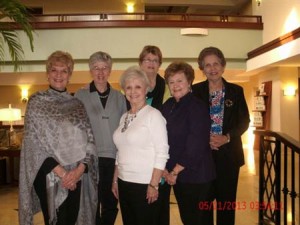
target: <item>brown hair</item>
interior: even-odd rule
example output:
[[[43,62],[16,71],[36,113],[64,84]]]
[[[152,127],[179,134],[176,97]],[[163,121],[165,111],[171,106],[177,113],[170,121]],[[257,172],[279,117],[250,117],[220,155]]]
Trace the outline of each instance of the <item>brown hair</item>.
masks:
[[[162,54],[161,50],[156,46],[148,45],[146,46],[145,46],[139,56],[139,63],[141,64],[143,61],[146,55],[150,53],[156,56],[158,56],[159,60],[159,65],[163,64],[162,63]]]
[[[73,71],[74,65],[74,61],[71,55],[67,52],[59,51],[55,51],[49,56],[46,62],[46,69],[47,73],[48,73],[53,65],[53,64],[57,63],[61,63],[67,66],[69,74],[71,74]]]
[[[177,61],[179,62],[173,62],[166,68],[164,77],[166,82],[168,83],[168,79],[174,75],[175,74],[179,72],[183,72],[186,78],[190,85],[191,84],[192,84],[194,80],[195,76],[194,74],[194,70],[191,65],[187,63],[182,61]]]
[[[206,56],[210,55],[214,55],[218,57],[220,61],[220,63],[224,68],[226,65],[226,61],[224,56],[221,50],[215,47],[206,47],[208,48],[204,48],[200,53],[198,57],[198,63],[200,70],[203,70],[204,68],[204,60]]]

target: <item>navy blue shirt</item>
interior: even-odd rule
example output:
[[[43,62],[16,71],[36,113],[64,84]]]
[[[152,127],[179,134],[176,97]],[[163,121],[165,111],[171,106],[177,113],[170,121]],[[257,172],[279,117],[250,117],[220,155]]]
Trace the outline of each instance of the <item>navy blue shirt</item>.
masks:
[[[181,98],[179,102],[176,102],[174,98],[168,99],[163,105],[161,111],[167,122],[168,140],[170,146],[169,151],[170,157],[167,163],[166,168],[171,172],[177,163],[184,167],[185,169],[179,173],[177,180],[183,183],[203,183],[211,181],[216,178],[215,167],[212,156],[212,151],[209,144],[211,123],[208,109],[204,102],[194,96],[190,93]]]

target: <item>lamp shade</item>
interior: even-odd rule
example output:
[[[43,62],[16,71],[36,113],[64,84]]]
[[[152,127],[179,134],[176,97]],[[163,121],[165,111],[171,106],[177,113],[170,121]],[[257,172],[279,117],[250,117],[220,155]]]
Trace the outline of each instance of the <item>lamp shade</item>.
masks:
[[[9,105],[9,108],[4,108],[0,109],[0,121],[14,121],[21,120],[21,110],[16,108],[11,108],[11,105]]]

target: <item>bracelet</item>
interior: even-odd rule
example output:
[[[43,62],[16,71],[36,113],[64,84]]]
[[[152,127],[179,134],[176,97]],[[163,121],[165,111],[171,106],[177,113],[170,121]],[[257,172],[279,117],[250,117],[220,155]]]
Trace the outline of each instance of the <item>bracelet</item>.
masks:
[[[170,173],[172,176],[177,176],[179,174],[177,173],[176,172],[172,170]]]
[[[227,143],[231,142],[230,141],[230,134],[228,134],[230,133],[226,134],[227,139]]]
[[[66,170],[60,178],[62,179],[66,174]]]

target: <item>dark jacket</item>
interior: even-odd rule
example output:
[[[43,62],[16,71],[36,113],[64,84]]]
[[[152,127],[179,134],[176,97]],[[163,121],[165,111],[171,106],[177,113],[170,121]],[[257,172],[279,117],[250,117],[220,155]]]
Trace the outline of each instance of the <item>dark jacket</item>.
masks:
[[[242,166],[244,163],[244,157],[241,136],[249,127],[250,118],[248,109],[244,95],[243,88],[238,85],[229,83],[223,78],[223,83],[225,87],[225,93],[223,125],[223,133],[225,136],[228,132],[230,135],[230,142],[220,147],[220,154],[225,154],[230,161],[238,166]],[[196,84],[192,86],[193,94],[197,97],[204,101],[209,109],[209,85],[208,80],[201,82]]]
[[[196,184],[209,182],[215,179],[215,168],[209,143],[210,129],[210,120],[209,113],[204,103],[190,93],[181,98],[179,102],[176,102],[174,98],[170,98],[162,105],[162,113],[167,122],[168,140],[170,146],[169,151],[170,157],[167,163],[166,168],[171,172],[177,163],[186,168],[178,174],[178,181],[185,183],[194,183]]]

